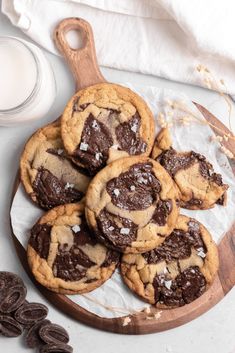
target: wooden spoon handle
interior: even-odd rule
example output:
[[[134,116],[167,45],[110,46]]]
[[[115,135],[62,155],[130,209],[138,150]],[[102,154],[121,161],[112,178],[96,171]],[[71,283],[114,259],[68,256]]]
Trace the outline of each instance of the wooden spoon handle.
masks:
[[[55,29],[54,34],[54,40],[57,47],[61,53],[65,58],[74,76],[76,84],[76,89],[79,90],[87,87],[94,84],[104,82],[106,81],[102,75],[99,68],[97,61],[94,41],[92,29],[89,23],[82,19],[78,18],[66,18],[59,23]],[[81,33],[82,41],[83,43],[81,48],[77,49],[71,48],[66,38],[66,34],[71,30],[75,30]]]

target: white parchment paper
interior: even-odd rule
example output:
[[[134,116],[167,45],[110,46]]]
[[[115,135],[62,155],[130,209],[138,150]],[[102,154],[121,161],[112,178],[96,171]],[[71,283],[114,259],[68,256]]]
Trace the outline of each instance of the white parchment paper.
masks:
[[[217,244],[226,231],[229,229],[235,218],[235,180],[230,166],[226,156],[220,152],[218,143],[210,142],[210,137],[214,135],[209,126],[196,122],[190,122],[190,125],[174,124],[171,130],[172,139],[174,148],[181,151],[193,150],[206,156],[208,160],[212,163],[216,172],[222,174],[223,181],[229,185],[227,206],[224,207],[216,205],[213,209],[202,211],[193,211],[181,209],[181,213],[195,218],[204,224],[211,233]],[[101,317],[110,318],[124,316],[149,306],[139,299],[126,287],[122,281],[118,269],[112,277],[104,285],[88,294],[71,296],[70,299],[89,311]],[[44,212],[31,202],[20,185],[14,198],[11,210],[11,218],[13,231],[22,245],[26,248],[30,230],[37,220]],[[184,102],[185,106],[203,120],[204,119],[197,109],[185,95],[180,93],[154,87],[133,87],[129,84],[125,84],[142,96],[151,108],[157,122],[157,116],[159,112],[169,115],[173,114],[180,117],[186,114],[181,111],[176,111],[172,112],[168,101],[177,101]],[[161,127],[156,126],[156,134]]]

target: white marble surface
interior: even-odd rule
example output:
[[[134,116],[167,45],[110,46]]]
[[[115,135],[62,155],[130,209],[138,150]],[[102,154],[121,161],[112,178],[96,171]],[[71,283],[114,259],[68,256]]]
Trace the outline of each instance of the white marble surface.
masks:
[[[235,321],[235,288],[228,294],[225,299],[212,309],[197,319],[181,327],[160,333],[142,336],[126,336],[99,331],[74,321],[58,311],[43,298],[27,277],[17,257],[10,237],[9,216],[10,197],[15,176],[18,168],[19,158],[26,138],[38,127],[56,118],[62,111],[64,106],[74,90],[72,78],[62,59],[46,53],[54,68],[58,91],[55,103],[49,114],[41,121],[31,123],[27,126],[8,128],[0,127],[0,139],[1,143],[0,154],[1,165],[0,170],[0,260],[0,270],[8,270],[19,274],[24,280],[28,289],[28,300],[33,301],[39,301],[48,305],[50,310],[49,319],[57,323],[62,323],[69,332],[75,353],[89,353],[93,351],[100,353],[125,353],[129,350],[139,353],[143,352],[148,353],[155,351],[159,353],[212,353],[216,352],[225,353],[235,353],[235,337],[234,333]],[[217,115],[224,123],[228,124],[226,106],[221,98],[216,94],[200,88],[188,86],[149,76],[112,70],[107,68],[101,70],[107,79],[114,82],[123,82],[127,81],[138,84],[159,86],[183,91],[194,100],[203,104]],[[19,353],[27,351],[22,343],[22,338],[8,339],[0,337],[0,351],[7,353],[15,352]],[[0,14],[0,35],[13,35],[24,37],[22,33],[13,27],[5,17]],[[233,125],[235,129],[235,113],[233,119]]]

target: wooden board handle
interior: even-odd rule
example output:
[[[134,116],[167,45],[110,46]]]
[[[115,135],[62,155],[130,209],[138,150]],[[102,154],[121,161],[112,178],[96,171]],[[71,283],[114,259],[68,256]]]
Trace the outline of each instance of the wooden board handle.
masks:
[[[235,284],[235,222],[228,233],[224,236],[219,245],[220,266],[219,269],[219,277],[221,285],[225,295]],[[211,113],[204,107],[199,104],[194,102],[194,103],[204,117],[211,125],[212,130],[214,130],[215,134],[223,137],[224,133],[231,134],[231,131]],[[235,153],[235,139],[230,139],[227,141],[223,141],[223,145],[232,152]],[[235,160],[229,160],[232,169],[235,176]]]
[[[219,244],[219,255],[220,259],[219,276],[222,288],[223,288],[224,294],[228,293],[233,287],[235,284],[235,223],[234,223],[229,232],[228,231]]]
[[[74,76],[76,84],[76,89],[79,90],[87,87],[97,83],[106,82],[100,71],[97,61],[94,41],[92,29],[89,23],[83,19],[77,18],[66,18],[60,22],[57,26],[54,31],[54,42],[58,49],[65,58]],[[66,38],[66,34],[71,30],[75,30],[81,33],[82,41],[82,47],[77,49],[71,48]]]

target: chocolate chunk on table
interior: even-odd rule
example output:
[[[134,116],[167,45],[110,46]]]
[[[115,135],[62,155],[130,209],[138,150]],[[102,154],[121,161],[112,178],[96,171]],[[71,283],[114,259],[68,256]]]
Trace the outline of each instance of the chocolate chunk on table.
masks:
[[[36,322],[45,319],[48,313],[48,309],[45,305],[37,303],[27,303],[23,305],[16,311],[15,315],[15,319],[19,322],[23,324],[23,325],[30,326]]]
[[[34,324],[28,331],[25,337],[25,340],[27,347],[32,348],[36,348],[46,343],[41,339],[41,338],[39,334],[39,330],[44,326],[50,323],[50,321],[48,320],[43,320]]]
[[[0,335],[2,335],[6,337],[16,337],[21,335],[23,331],[23,327],[13,318],[11,316],[5,315],[0,315]]]
[[[51,323],[46,324],[48,325],[43,325],[39,330],[39,334],[41,338],[45,343],[52,344],[68,343],[69,341],[69,336],[67,332],[64,328],[59,325]]]

